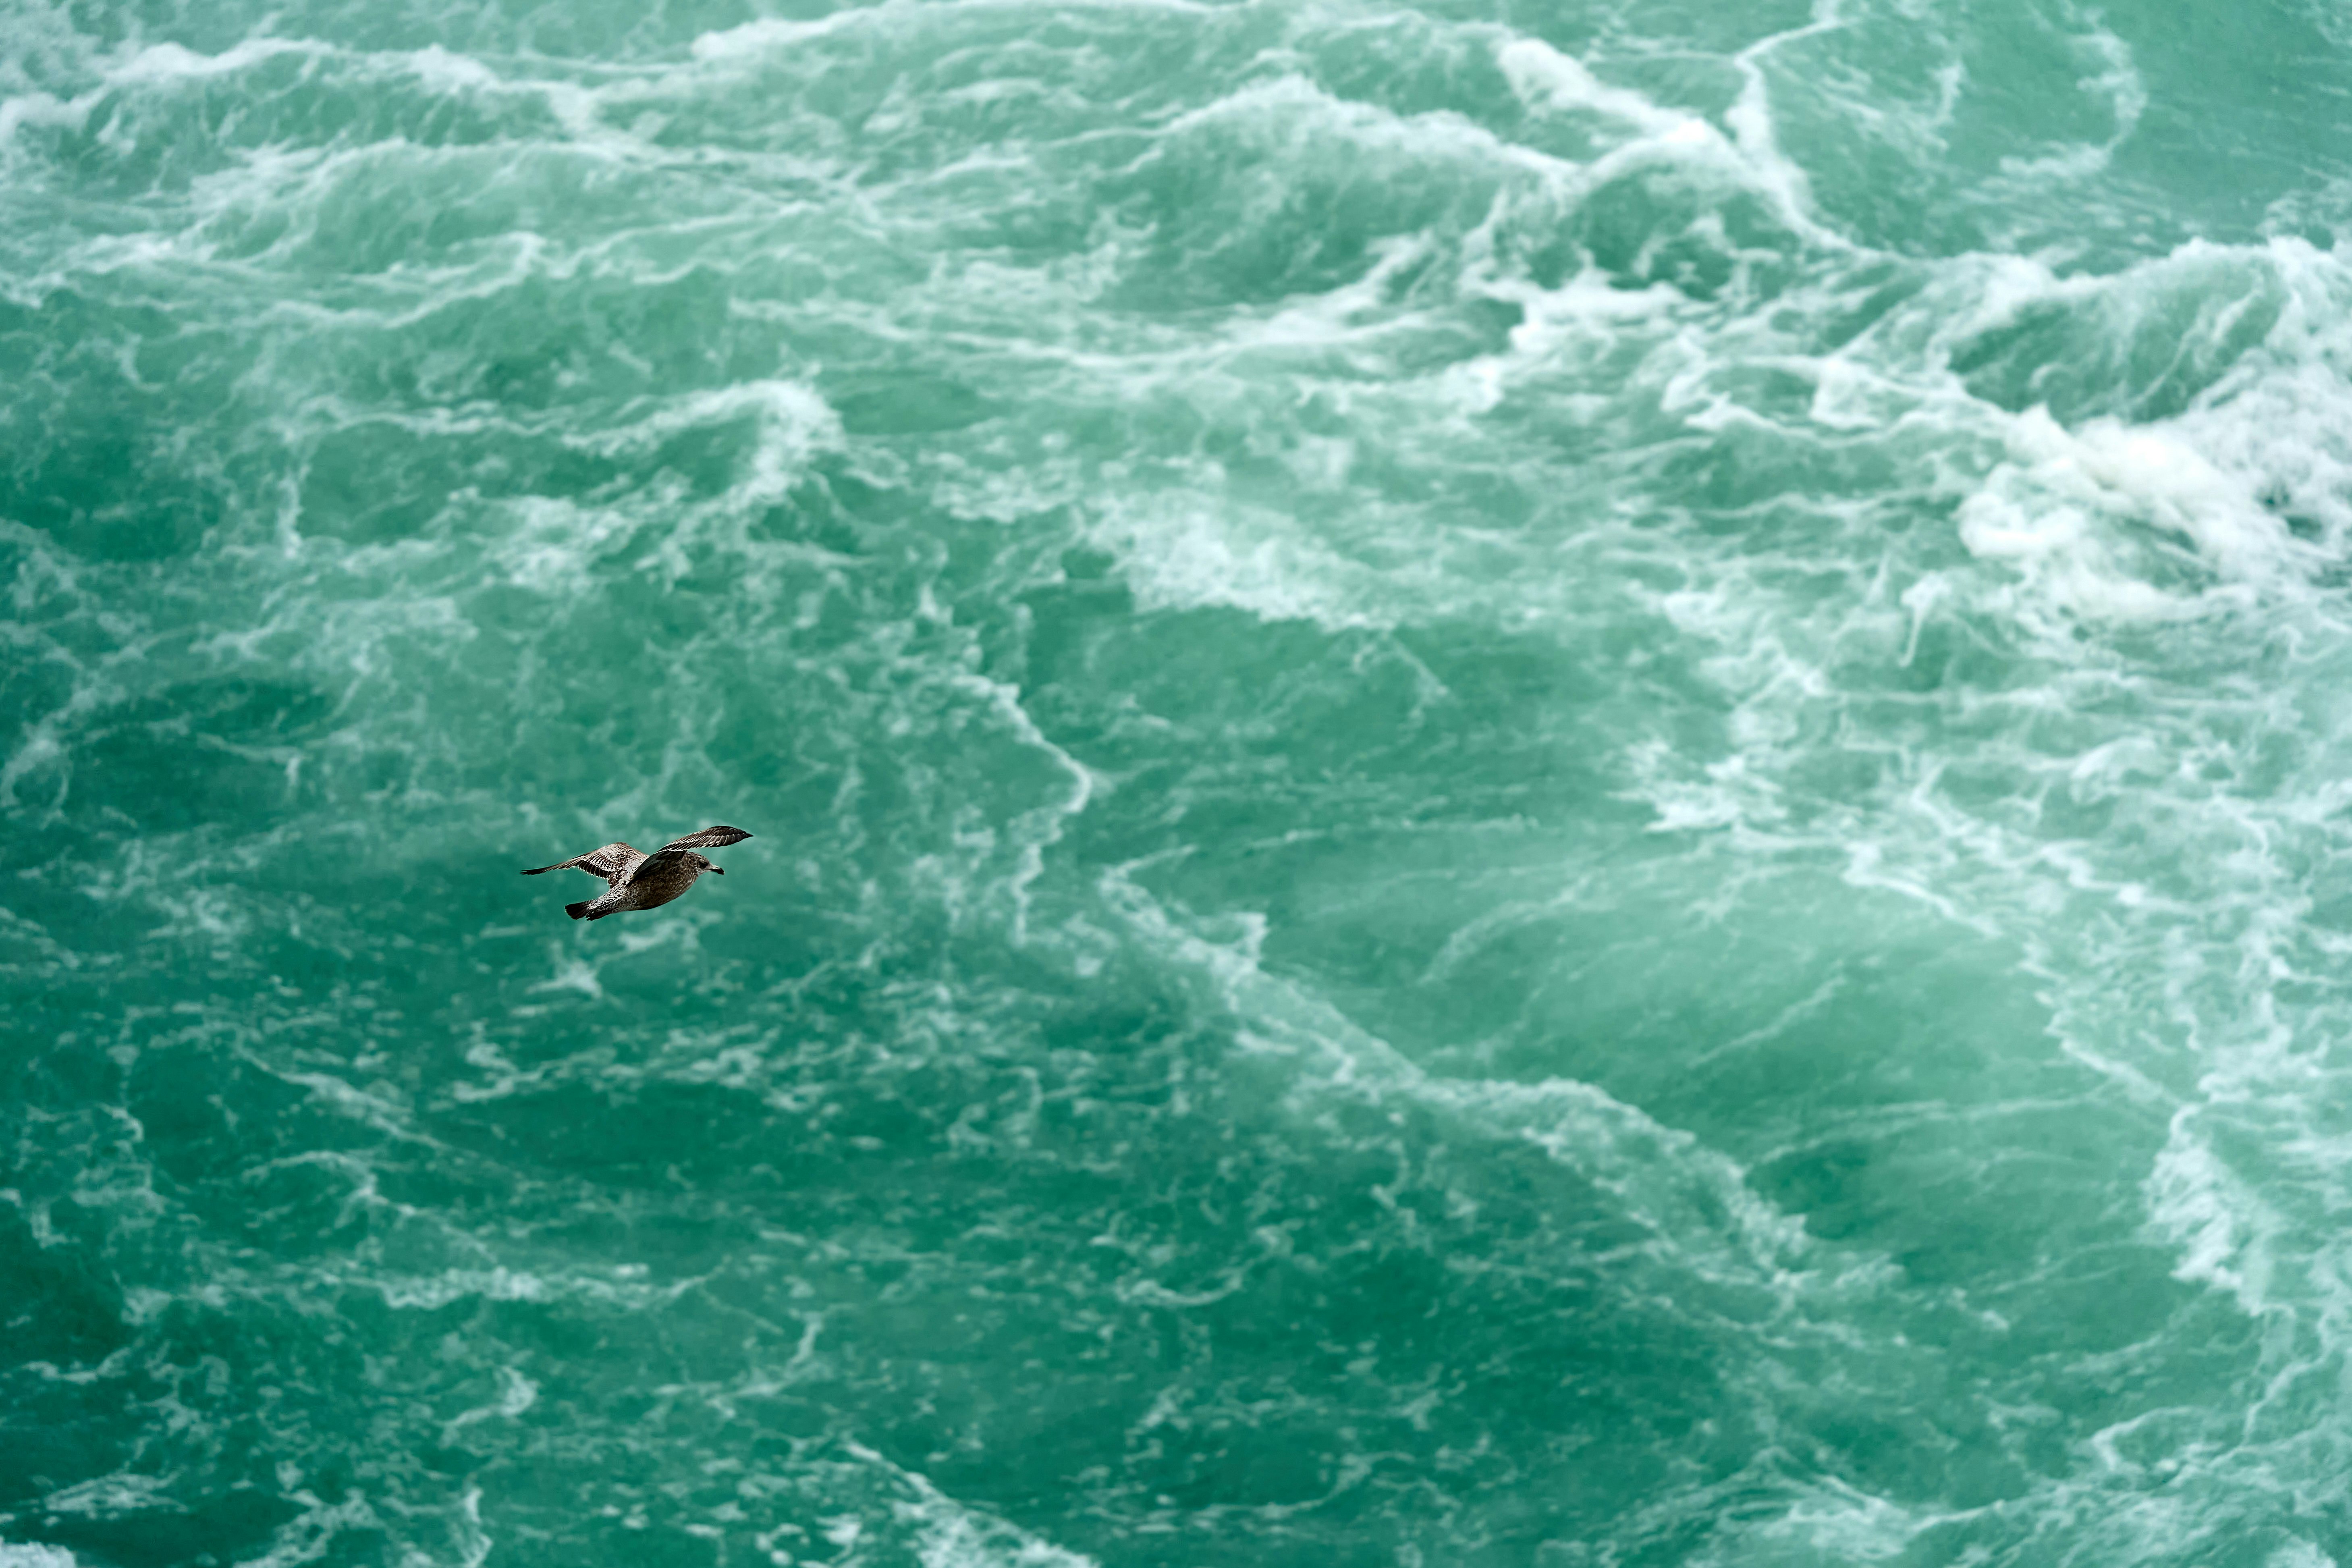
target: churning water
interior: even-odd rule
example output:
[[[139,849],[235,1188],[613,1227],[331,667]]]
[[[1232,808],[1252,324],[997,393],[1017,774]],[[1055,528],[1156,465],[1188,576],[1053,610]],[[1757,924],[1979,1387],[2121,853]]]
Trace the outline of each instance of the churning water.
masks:
[[[0,1562],[9,1568],[1336,1565],[2321,1564],[2352,1556],[2352,21],[2336,0],[11,0],[0,11]],[[622,837],[645,847],[717,821],[752,830],[684,900],[589,926],[561,913],[595,883],[515,873]]]

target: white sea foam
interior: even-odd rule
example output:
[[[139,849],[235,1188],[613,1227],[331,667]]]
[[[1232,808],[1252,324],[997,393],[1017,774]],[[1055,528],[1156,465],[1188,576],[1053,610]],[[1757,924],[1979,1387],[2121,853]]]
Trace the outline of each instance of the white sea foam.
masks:
[[[1094,1559],[1074,1552],[945,1494],[919,1473],[892,1462],[878,1452],[852,1439],[842,1446],[854,1458],[885,1473],[899,1494],[890,1504],[892,1515],[915,1531],[917,1555],[925,1568],[1092,1568]],[[845,1545],[854,1542],[857,1532],[853,1531]]]
[[[496,1402],[466,1409],[444,1422],[441,1441],[446,1445],[456,1440],[456,1434],[467,1426],[488,1420],[511,1420],[528,1412],[537,1402],[541,1385],[512,1367],[499,1368],[500,1393]]]
[[[1150,608],[1231,605],[1268,620],[1304,619],[1332,630],[1377,627],[1385,620],[1370,603],[1381,596],[1382,580],[1270,513],[1251,513],[1206,499],[1114,500],[1088,532],[1091,539],[1118,552],[1139,604]]]
[[[1720,138],[1710,124],[1696,116],[1662,107],[1639,92],[1604,85],[1580,61],[1538,38],[1517,37],[1501,43],[1495,51],[1496,61],[1515,92],[1523,100],[1554,109],[1590,109],[1620,120],[1641,132],[1672,142],[1694,145]]]
[[[1808,176],[1803,168],[1782,149],[1770,102],[1769,81],[1762,68],[1769,57],[1794,42],[1843,26],[1838,0],[1817,0],[1807,23],[1761,38],[1740,50],[1732,59],[1743,78],[1742,90],[1725,114],[1754,182],[1772,198],[1784,223],[1816,243],[1843,248],[1844,237],[1815,219]]]
[[[119,1471],[48,1492],[42,1500],[43,1510],[50,1514],[105,1520],[152,1512],[185,1513],[185,1505],[168,1494],[173,1477],[127,1471]]]
[[[1802,1226],[1755,1195],[1738,1163],[1590,1084],[1557,1079],[1535,1082],[1454,1079],[1430,1074],[1318,997],[1265,971],[1246,949],[1211,942],[1191,933],[1122,871],[1112,871],[1101,889],[1138,935],[1199,973],[1241,1026],[1244,1047],[1292,1058],[1302,1074],[1292,1092],[1307,1103],[1328,1095],[1377,1100],[1391,1093],[1466,1117],[1495,1133],[1532,1143],[1620,1200],[1627,1214],[1653,1235],[1660,1258],[1703,1278],[1781,1292],[1790,1289],[1807,1244]]]
[[[2082,180],[2106,169],[2116,149],[2134,133],[2148,104],[2145,81],[2136,68],[2128,44],[2106,27],[2094,24],[2070,40],[2092,68],[2076,85],[2105,99],[2113,124],[2112,135],[2101,142],[2064,148],[2032,156],[2007,156],[2001,162],[2001,174],[2020,191],[2053,181]]]
[[[1843,1563],[1881,1563],[1898,1559],[1928,1522],[1894,1500],[1867,1493],[1831,1477],[1823,1482],[1802,1488],[1783,1510],[1763,1521],[1733,1525],[1692,1561],[1696,1564],[1768,1568],[1780,1564],[1798,1568],[1829,1560]]]
[[[23,127],[79,127],[93,105],[92,100],[68,101],[46,92],[13,93],[0,99],[0,157],[15,158],[21,155],[16,145],[16,132]]]
[[[2269,1302],[2275,1245],[2284,1227],[2251,1184],[2234,1173],[2195,1134],[2196,1107],[2185,1107],[2173,1117],[2168,1142],[2157,1158],[2145,1185],[2153,1226],[2179,1253],[2175,1277],[2224,1289],[2250,1314],[2260,1314]]]
[[[759,380],[694,392],[655,406],[635,418],[593,435],[570,438],[587,449],[608,452],[642,451],[687,430],[722,425],[748,417],[755,423],[760,437],[738,485],[743,504],[766,504],[779,499],[813,454],[840,446],[843,435],[838,416],[813,388],[793,380]]]
[[[1008,12],[1025,12],[1032,0],[887,0],[882,4],[850,6],[808,21],[767,17],[698,35],[690,47],[698,61],[730,63],[760,60],[775,53],[801,48],[813,40],[842,33],[874,29],[906,33],[970,19],[983,21]],[[1190,0],[1067,0],[1067,12],[1160,11],[1205,16],[1214,15],[1216,7]]]
[[[64,1548],[35,1543],[11,1543],[0,1541],[0,1568],[79,1568],[79,1561],[71,1552]]]

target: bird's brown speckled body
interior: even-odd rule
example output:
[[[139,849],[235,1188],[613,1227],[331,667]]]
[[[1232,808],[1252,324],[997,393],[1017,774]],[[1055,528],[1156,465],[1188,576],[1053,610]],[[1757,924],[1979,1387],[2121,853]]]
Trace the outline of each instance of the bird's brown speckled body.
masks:
[[[606,879],[608,889],[594,899],[565,906],[572,919],[599,920],[612,913],[653,909],[679,898],[705,870],[723,875],[723,869],[695,850],[735,843],[753,836],[743,830],[724,825],[712,826],[672,842],[649,856],[618,841],[572,859],[522,872],[528,876],[565,868],[579,868]]]

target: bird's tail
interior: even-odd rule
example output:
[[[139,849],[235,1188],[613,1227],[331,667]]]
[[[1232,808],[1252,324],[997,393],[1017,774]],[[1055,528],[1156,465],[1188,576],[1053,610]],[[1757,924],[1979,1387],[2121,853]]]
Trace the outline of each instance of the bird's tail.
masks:
[[[574,920],[588,918],[588,913],[593,900],[565,905],[565,913]]]

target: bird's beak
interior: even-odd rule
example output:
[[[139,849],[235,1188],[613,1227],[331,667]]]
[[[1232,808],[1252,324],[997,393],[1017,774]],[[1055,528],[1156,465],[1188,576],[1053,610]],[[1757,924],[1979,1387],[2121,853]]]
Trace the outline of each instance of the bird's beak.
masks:
[[[711,868],[714,873],[722,875],[725,874],[723,868],[714,866]]]

